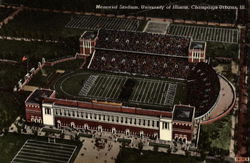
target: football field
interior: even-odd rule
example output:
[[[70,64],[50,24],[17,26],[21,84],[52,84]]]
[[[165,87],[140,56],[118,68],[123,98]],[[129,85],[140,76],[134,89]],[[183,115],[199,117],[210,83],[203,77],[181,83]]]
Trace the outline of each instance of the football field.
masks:
[[[183,102],[185,101],[186,91],[186,85],[183,81],[167,80],[163,80],[140,77],[134,77],[122,75],[114,75],[98,73],[76,73],[66,77],[61,83],[60,89],[62,89],[61,91],[69,95],[71,94],[74,99],[76,97],[80,98],[113,102],[123,102],[118,98],[121,94],[122,90],[126,89],[125,84],[128,79],[135,81],[136,84],[133,87],[131,94],[130,94],[127,103],[136,105],[159,106],[172,106],[176,103]],[[74,84],[74,88],[72,88],[72,82]],[[74,93],[69,91],[74,90]],[[67,87],[71,87],[70,89]]]

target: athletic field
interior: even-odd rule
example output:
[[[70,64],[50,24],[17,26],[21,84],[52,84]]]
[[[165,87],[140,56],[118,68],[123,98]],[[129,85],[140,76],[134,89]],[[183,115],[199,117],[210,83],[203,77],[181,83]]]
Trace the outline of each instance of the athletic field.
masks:
[[[116,18],[108,17],[95,16],[87,15],[80,15],[76,16],[67,23],[65,27],[67,28],[82,29],[97,30],[101,28],[111,30],[121,30],[132,31],[136,31],[140,25],[143,21],[139,20],[129,19]]]
[[[16,155],[11,162],[12,163],[42,163],[40,162],[47,163],[69,163],[76,149],[75,145],[64,144],[60,143],[51,143],[47,142],[28,139]]]
[[[170,107],[177,103],[185,102],[186,92],[186,86],[184,82],[177,81],[171,80],[161,80],[148,78],[138,77],[134,77],[122,75],[113,75],[101,73],[78,72],[64,75],[56,84],[56,88],[61,95],[65,95],[74,99],[85,99],[98,100],[112,102],[124,102],[119,99],[122,91],[126,89],[124,85],[128,79],[132,79],[136,83],[133,87],[132,92],[128,97],[129,97],[126,103],[134,105],[153,106],[158,106],[162,107],[166,106]]]
[[[218,27],[206,26],[192,25],[174,24],[170,24],[166,33],[179,36],[192,36],[193,40],[200,41],[223,42],[221,43],[238,43],[239,39],[239,30],[235,28],[226,28]]]

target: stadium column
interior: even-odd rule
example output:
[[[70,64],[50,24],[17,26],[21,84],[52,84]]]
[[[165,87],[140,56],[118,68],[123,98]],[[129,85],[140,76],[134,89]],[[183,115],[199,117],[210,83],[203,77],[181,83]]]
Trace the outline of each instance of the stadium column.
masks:
[[[52,104],[48,104],[44,103],[43,105],[42,103],[42,107],[43,123],[44,125],[53,126],[55,125],[54,118],[54,113],[53,109]]]
[[[165,118],[161,118],[160,121],[159,127],[160,139],[163,140],[168,141],[172,141],[172,120],[170,119]],[[166,125],[167,124],[169,125]]]
[[[135,118],[132,118],[131,120],[133,125],[135,122]]]
[[[114,122],[117,122],[117,116],[114,116]]]

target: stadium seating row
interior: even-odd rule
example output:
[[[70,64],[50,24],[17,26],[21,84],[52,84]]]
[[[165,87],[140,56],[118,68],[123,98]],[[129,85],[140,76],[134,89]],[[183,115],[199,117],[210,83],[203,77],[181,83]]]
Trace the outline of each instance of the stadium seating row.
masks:
[[[215,102],[218,96],[220,89],[219,79],[216,73],[213,69],[212,67],[205,63],[198,63],[195,68],[194,66],[190,72],[188,79],[192,82],[188,82],[188,88],[189,94],[193,95],[188,97],[189,104],[196,107],[196,114],[195,112],[196,117],[202,115],[208,111],[212,106]]]
[[[177,56],[187,56],[188,46],[189,48],[190,39],[186,37],[182,37],[169,35],[154,34],[148,33],[134,32],[124,31],[102,30],[100,30],[97,43],[97,48],[113,49],[120,50],[138,52],[161,54],[163,54]]]
[[[160,77],[167,78],[165,77],[178,78],[182,78],[186,79],[188,77],[188,73],[193,64],[190,64],[186,58],[177,58],[161,56],[153,55],[148,55],[124,52],[117,52],[102,50],[97,50],[90,66],[90,69],[101,71],[117,72],[121,73],[122,72],[140,74],[153,77]]]

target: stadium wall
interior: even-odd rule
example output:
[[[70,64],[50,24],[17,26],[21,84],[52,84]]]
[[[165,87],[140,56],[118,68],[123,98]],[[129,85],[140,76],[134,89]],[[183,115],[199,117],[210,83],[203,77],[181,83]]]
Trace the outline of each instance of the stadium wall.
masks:
[[[204,114],[200,116],[195,118],[195,122],[198,123],[202,123],[203,121],[207,121],[206,120],[209,116],[216,106],[220,98],[220,93],[219,91],[219,95],[218,95],[216,100],[212,107]],[[219,74],[218,75],[221,77]],[[220,87],[219,90],[221,87],[220,85]]]
[[[127,129],[128,130],[130,131],[130,134],[135,135],[140,135],[140,132],[143,132],[147,136],[153,136],[157,134],[157,135],[159,134],[159,130],[155,129],[149,129],[145,128],[135,127],[124,125],[112,124],[100,122],[96,122],[88,120],[79,120],[71,118],[55,117],[55,120],[56,124],[61,123],[61,126],[66,126],[78,128],[84,128],[84,125],[86,128],[86,124],[88,125],[89,129],[98,130],[98,126],[101,126],[103,131],[105,131],[112,132],[112,128],[115,128],[117,132],[121,133],[125,133]]]
[[[113,105],[103,104],[98,104],[91,102],[76,101],[72,100],[68,100],[53,98],[45,98],[43,102],[44,103],[54,103],[54,105],[59,105],[71,107],[88,108],[88,109],[99,110],[116,112],[127,113],[133,114],[144,115],[160,117],[160,116],[164,117],[168,117],[172,118],[172,112],[160,111],[153,110],[147,109],[138,108],[134,107],[130,107]]]
[[[227,114],[231,112],[231,110],[235,107],[236,101],[236,92],[235,88],[229,80],[227,79],[222,75],[218,74],[218,75],[226,81],[227,81],[227,82],[230,86],[234,95],[234,99],[231,103],[229,107],[228,109],[227,107],[227,110],[216,117],[215,118],[206,120],[201,122],[201,124],[209,124],[214,122],[222,118],[227,115]],[[213,109],[210,111],[209,112],[210,115],[213,110],[215,108],[210,108]],[[217,101],[214,106],[215,107],[216,107]]]

